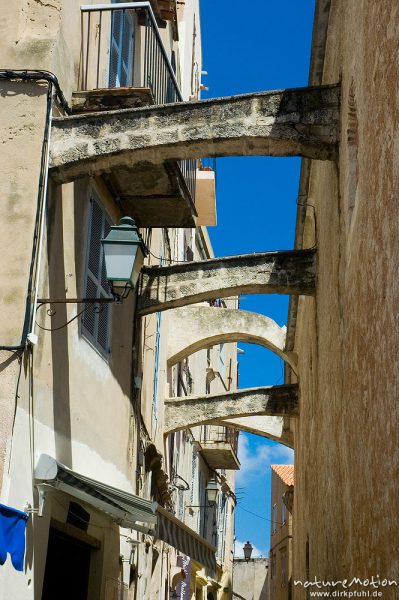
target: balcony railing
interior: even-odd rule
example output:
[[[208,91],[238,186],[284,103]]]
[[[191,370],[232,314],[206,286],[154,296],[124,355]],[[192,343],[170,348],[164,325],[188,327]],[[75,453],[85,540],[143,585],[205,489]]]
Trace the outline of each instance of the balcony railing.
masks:
[[[144,90],[149,90],[151,103],[159,105],[184,101],[172,62],[174,57],[173,53],[170,60],[162,40],[150,2],[142,1],[108,4],[86,5],[81,7],[81,27],[82,31],[81,46],[81,66],[79,82],[80,90],[120,88],[134,88]],[[195,198],[195,187],[197,160],[178,161],[182,177],[193,202]]]
[[[215,444],[222,443],[229,443],[234,453],[237,454],[238,448],[238,443],[239,433],[236,429],[229,427],[210,425],[204,425],[202,428],[200,442],[210,442]]]

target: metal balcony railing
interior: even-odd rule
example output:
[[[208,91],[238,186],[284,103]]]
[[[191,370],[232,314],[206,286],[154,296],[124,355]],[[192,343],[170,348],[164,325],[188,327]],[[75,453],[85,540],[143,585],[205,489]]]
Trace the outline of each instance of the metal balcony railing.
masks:
[[[81,7],[81,53],[80,90],[129,87],[149,89],[153,103],[159,105],[183,101],[175,70],[169,57],[162,40],[152,8],[149,0],[139,2],[123,2],[108,4],[85,5]],[[195,201],[195,190],[197,159],[178,161],[180,170],[193,202]]]
[[[237,454],[238,448],[238,443],[239,433],[236,429],[228,427],[211,425],[204,425],[202,428],[200,442],[207,442],[216,444],[221,443],[226,443],[230,444],[234,453]]]

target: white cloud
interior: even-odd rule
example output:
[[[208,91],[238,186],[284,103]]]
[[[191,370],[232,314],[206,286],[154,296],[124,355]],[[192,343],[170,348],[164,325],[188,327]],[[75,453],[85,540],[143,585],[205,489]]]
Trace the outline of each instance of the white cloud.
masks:
[[[234,556],[238,558],[243,558],[244,556],[243,549],[245,542],[236,539],[235,541],[234,548]],[[261,550],[255,546],[253,544],[253,549],[252,553],[251,558],[266,557],[268,557],[268,552],[265,551],[267,550]]]
[[[259,477],[259,474],[266,474],[271,464],[293,464],[294,460],[294,455],[293,450],[280,444],[268,444],[264,443],[251,447],[248,436],[241,434],[239,440],[238,455],[241,465],[240,469],[236,475],[236,485],[239,486],[247,485],[253,477]]]

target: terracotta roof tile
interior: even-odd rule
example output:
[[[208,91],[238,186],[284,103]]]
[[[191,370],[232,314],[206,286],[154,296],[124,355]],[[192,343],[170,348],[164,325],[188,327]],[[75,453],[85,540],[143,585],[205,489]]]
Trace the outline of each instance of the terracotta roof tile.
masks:
[[[276,473],[287,486],[294,486],[294,465],[271,465],[271,469]]]

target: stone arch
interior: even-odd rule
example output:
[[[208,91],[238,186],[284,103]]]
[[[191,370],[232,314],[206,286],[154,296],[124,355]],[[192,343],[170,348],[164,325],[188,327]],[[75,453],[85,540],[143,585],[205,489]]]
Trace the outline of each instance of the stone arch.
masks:
[[[226,298],[246,294],[270,294],[315,295],[316,259],[316,248],[310,249],[257,253],[208,259],[199,261],[187,262],[163,266],[142,267],[139,287],[138,314],[140,316],[195,304],[217,298]]]
[[[299,417],[299,389],[297,384],[283,384],[285,385],[241,389],[218,394],[199,396],[190,396],[166,398],[164,402],[164,433],[166,434],[204,424],[218,424],[222,421],[252,416],[273,416],[289,418]]]
[[[221,343],[238,342],[245,342],[257,344],[267,348],[276,354],[291,366],[295,373],[297,369],[296,354],[285,351],[286,333],[286,328],[280,326],[273,320],[263,315],[253,312],[235,309],[227,309],[202,306],[190,306],[170,311],[169,318],[170,332],[168,350],[168,366],[172,366],[195,352]]]
[[[205,156],[301,156],[321,160],[336,160],[339,135],[339,111],[340,89],[338,85],[279,90],[193,102],[76,115],[54,119],[52,128],[50,172],[56,181],[65,183],[82,176],[95,176],[116,168],[128,169],[139,163],[161,163],[165,161],[198,158]]]

